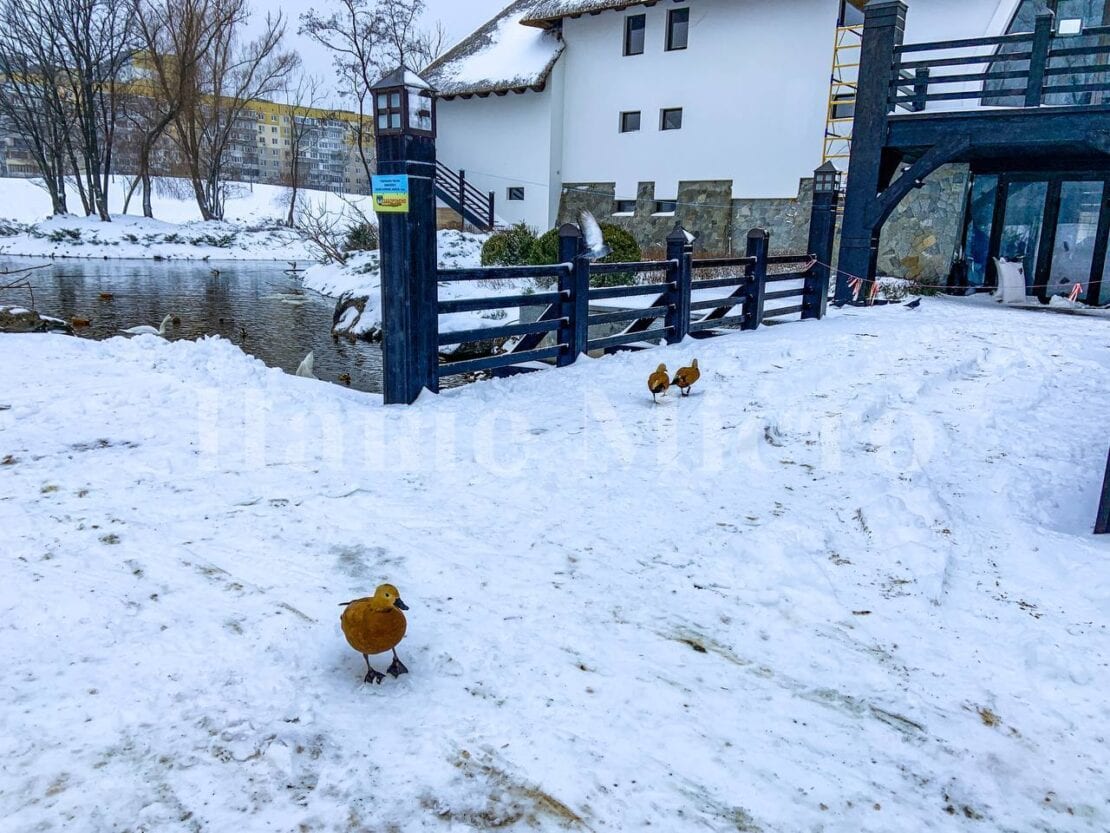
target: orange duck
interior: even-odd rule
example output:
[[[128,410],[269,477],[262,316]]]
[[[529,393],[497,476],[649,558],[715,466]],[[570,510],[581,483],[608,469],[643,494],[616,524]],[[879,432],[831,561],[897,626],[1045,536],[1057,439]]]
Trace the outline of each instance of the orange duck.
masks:
[[[396,587],[390,584],[379,585],[373,596],[342,603],[345,608],[341,616],[341,626],[349,645],[363,655],[367,668],[364,682],[380,684],[385,675],[370,666],[369,655],[392,651],[393,662],[386,672],[396,678],[409,671],[397,657],[396,646],[405,635],[407,624],[403,611],[409,608],[402,600]]]
[[[683,367],[678,370],[672,382],[672,384],[680,389],[682,396],[688,396],[690,392],[690,388],[700,379],[700,371],[698,367],[698,360],[694,358],[690,367]]]
[[[665,364],[660,364],[656,370],[648,377],[648,387],[653,397],[653,401],[657,402],[657,395],[661,394],[665,395],[671,383],[669,375]]]

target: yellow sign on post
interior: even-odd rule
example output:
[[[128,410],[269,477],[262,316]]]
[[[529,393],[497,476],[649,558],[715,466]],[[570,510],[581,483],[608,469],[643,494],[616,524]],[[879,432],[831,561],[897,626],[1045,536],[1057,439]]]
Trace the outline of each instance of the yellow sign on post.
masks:
[[[376,213],[409,213],[409,177],[405,175],[393,175],[389,176],[372,176],[373,207]]]

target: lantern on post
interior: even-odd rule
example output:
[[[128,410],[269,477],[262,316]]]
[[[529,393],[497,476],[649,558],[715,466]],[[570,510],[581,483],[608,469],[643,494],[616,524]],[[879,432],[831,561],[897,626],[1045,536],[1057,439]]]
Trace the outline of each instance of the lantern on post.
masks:
[[[436,151],[435,146],[436,125],[434,91],[418,74],[401,66],[372,87],[377,170],[372,179],[373,204],[379,220],[383,347],[383,393],[386,404],[411,404],[425,388],[435,391],[438,387],[438,307],[435,196]]]
[[[377,136],[400,135],[405,134],[435,138],[435,99],[431,87],[413,71],[401,67],[382,79],[370,89],[373,94],[375,132]]]
[[[839,193],[842,179],[842,174],[831,161],[825,163],[815,170],[814,175],[814,180],[815,192],[823,194],[835,193]]]
[[[837,212],[843,174],[829,160],[814,171],[814,188],[808,244],[808,251],[817,261],[810,270],[806,279],[802,315],[802,319],[821,319],[826,313],[836,230]]]

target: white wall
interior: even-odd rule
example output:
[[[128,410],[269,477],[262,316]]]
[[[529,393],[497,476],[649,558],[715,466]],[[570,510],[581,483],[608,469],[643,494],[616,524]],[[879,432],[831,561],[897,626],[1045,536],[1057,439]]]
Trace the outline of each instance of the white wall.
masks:
[[[526,222],[543,232],[553,224],[561,185],[553,176],[557,176],[557,147],[561,140],[561,122],[557,119],[555,105],[561,98],[561,71],[554,73],[544,91],[477,98],[440,101],[438,107],[437,158],[453,170],[465,169],[467,180],[484,193],[494,191],[496,215],[506,223]],[[511,185],[525,188],[525,201],[508,201],[507,190]]]
[[[733,180],[736,197],[779,197],[796,195],[799,180],[821,163],[837,3],[832,0],[790,0],[786,2],[736,2],[732,0],[697,0],[691,3],[669,2],[565,20],[566,120],[563,177],[565,182],[616,181],[618,198],[634,198],[639,181],[656,181],[656,196],[675,198],[679,180]],[[691,9],[688,49],[670,52],[664,50],[667,11],[685,6]],[[648,17],[644,55],[623,57],[624,18],[637,13]],[[683,107],[683,128],[676,131],[659,131],[660,109]],[[621,134],[617,129],[620,111],[641,110],[641,132]]]
[[[735,198],[794,197],[799,178],[809,175],[821,160],[837,6],[836,0],[688,0],[600,13],[563,21],[566,47],[543,92],[443,101],[439,104],[438,158],[453,169],[466,168],[468,179],[483,191],[495,191],[498,216],[506,222],[525,222],[542,230],[555,223],[562,182],[617,182],[617,198],[634,199],[639,181],[655,181],[657,198],[676,198],[679,181],[732,179]],[[1019,0],[909,0],[906,42],[1001,34]],[[692,9],[688,49],[665,52],[666,11],[683,5]],[[645,54],[623,57],[624,19],[631,14],[647,15]],[[683,107],[683,128],[676,131],[659,131],[659,113],[663,107]],[[626,110],[641,110],[642,126],[638,133],[619,133],[619,113]],[[511,184],[525,187],[524,202],[509,202],[505,197]]]

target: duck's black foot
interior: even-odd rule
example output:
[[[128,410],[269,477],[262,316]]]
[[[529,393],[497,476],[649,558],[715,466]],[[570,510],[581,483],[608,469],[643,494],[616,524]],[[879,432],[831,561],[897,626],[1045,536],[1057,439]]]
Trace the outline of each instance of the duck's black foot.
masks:
[[[402,674],[410,673],[404,665],[395,655],[393,662],[387,670],[388,673],[395,678],[397,678]]]
[[[375,683],[380,684],[384,678],[385,675],[371,668],[368,671],[364,679],[364,683]]]

